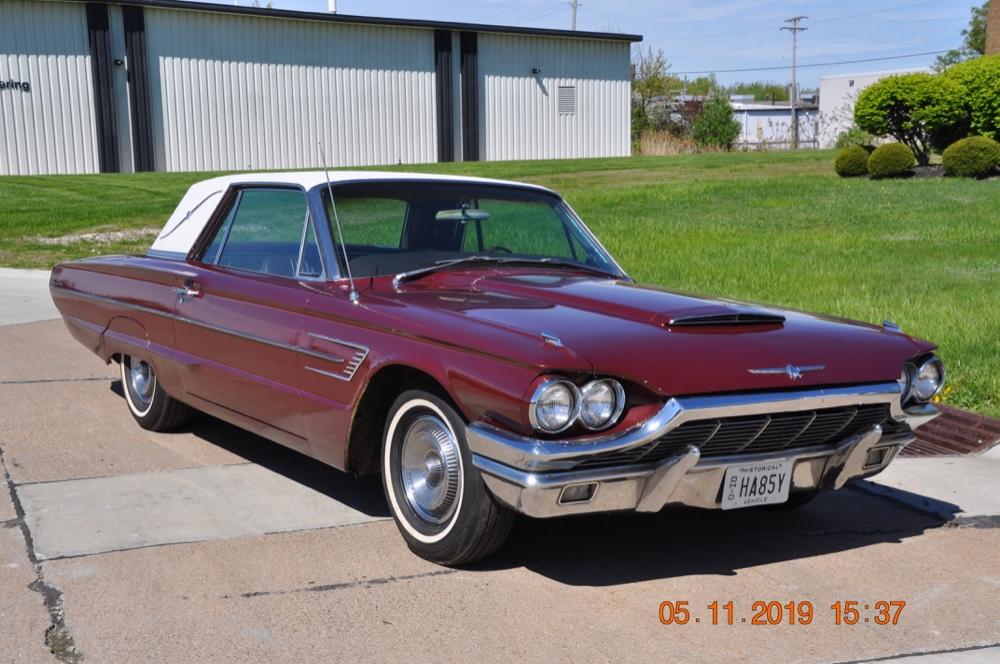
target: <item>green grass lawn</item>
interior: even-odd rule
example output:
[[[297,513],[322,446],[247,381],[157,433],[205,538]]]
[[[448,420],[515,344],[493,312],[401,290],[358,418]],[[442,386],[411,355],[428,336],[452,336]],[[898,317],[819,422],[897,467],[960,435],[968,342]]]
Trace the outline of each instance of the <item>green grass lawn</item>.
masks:
[[[877,322],[890,318],[912,334],[937,341],[950,372],[947,402],[1000,417],[1000,181],[937,179],[889,181],[841,180],[832,173],[832,152],[803,152],[792,154],[716,154],[588,160],[426,165],[405,170],[478,175],[536,182],[560,190],[633,277],[678,290],[731,297]],[[0,178],[0,266],[48,267],[60,260],[96,254],[144,250],[151,236],[120,242],[79,241],[64,246],[44,244],[38,238],[104,230],[160,228],[189,184],[206,176],[199,173]]]

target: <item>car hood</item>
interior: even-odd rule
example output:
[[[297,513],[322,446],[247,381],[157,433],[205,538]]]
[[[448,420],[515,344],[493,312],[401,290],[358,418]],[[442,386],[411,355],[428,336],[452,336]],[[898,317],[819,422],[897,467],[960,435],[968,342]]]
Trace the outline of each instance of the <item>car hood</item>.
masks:
[[[886,328],[846,320],[728,300],[697,297],[628,282],[555,273],[441,273],[404,286],[393,294],[405,304],[464,319],[477,328],[484,326],[527,334],[535,345],[561,346],[574,356],[585,358],[594,373],[628,380],[663,395],[672,395],[823,386],[896,380],[905,360],[934,346]],[[497,340],[466,327],[470,345],[486,349]],[[815,368],[795,378],[783,369],[790,365]],[[491,351],[516,355],[520,344],[511,344]]]

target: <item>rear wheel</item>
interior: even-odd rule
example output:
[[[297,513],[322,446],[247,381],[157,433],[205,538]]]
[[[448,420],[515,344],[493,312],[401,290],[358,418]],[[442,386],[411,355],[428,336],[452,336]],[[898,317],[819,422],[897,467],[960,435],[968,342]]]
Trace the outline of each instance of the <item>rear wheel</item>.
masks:
[[[120,365],[123,389],[128,407],[133,417],[142,428],[154,431],[168,431],[180,426],[188,416],[189,410],[187,406],[166,394],[159,382],[152,366],[145,361],[127,355],[122,357]]]
[[[383,438],[382,455],[383,484],[389,505],[401,534],[412,551],[425,559],[444,565],[459,565],[484,558],[498,549],[507,537],[513,522],[514,513],[494,500],[472,462],[464,436],[464,422],[454,408],[443,399],[424,390],[411,390],[401,394],[390,409]]]

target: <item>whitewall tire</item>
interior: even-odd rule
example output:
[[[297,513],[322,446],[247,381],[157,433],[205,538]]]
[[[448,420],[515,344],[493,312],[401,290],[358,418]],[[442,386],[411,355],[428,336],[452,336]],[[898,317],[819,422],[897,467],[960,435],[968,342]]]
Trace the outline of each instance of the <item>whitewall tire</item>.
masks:
[[[122,387],[127,405],[132,416],[141,427],[155,431],[168,431],[176,428],[184,422],[189,413],[188,407],[166,394],[159,382],[153,366],[146,361],[127,355],[123,355],[120,363]]]
[[[390,509],[400,531],[411,550],[425,559],[445,565],[457,565],[472,562],[492,554],[505,540],[513,521],[513,513],[490,495],[477,470],[473,466],[464,435],[465,426],[461,417],[445,399],[424,390],[409,390],[398,397],[388,415],[384,432],[381,459],[383,484]]]

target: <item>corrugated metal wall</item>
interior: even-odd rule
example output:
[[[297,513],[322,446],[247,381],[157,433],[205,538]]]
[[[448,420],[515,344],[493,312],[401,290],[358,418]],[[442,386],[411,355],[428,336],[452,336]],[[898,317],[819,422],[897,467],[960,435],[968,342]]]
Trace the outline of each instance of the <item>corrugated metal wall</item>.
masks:
[[[479,36],[479,70],[482,77],[480,123],[481,158],[488,160],[620,156],[630,155],[630,44],[623,42],[532,37],[484,33]],[[575,114],[559,114],[558,109],[558,90],[559,86],[576,86],[577,107]],[[532,74],[533,67],[541,70],[537,76]]]
[[[69,173],[98,172],[98,159],[90,60],[84,5],[10,0],[1,0],[0,5],[0,81],[28,82],[30,91],[24,92],[19,87],[0,90],[0,174]]]
[[[154,115],[153,120],[157,170],[179,171],[314,167],[319,165],[317,141],[322,141],[331,166],[434,162],[436,157],[433,31],[427,30],[337,24],[146,8],[146,21]]]

